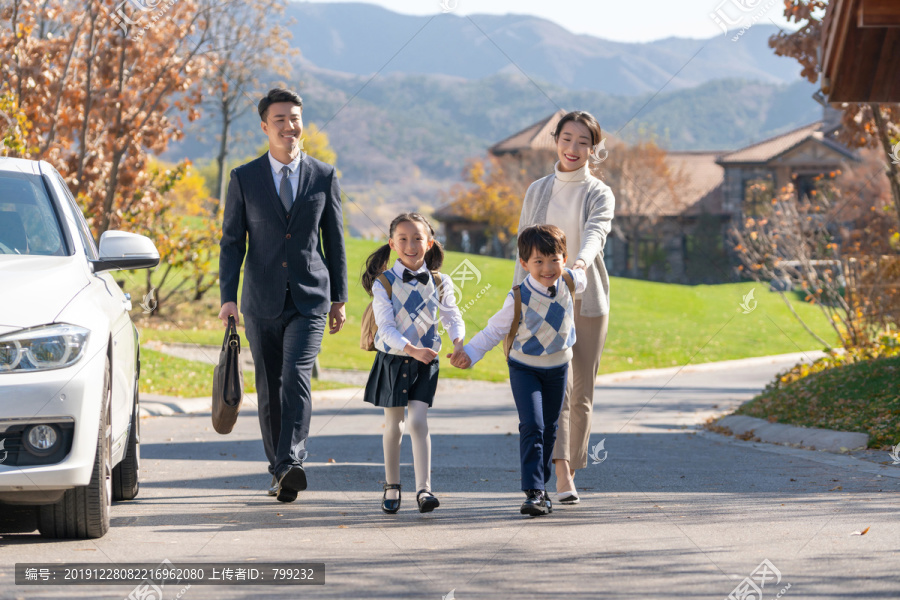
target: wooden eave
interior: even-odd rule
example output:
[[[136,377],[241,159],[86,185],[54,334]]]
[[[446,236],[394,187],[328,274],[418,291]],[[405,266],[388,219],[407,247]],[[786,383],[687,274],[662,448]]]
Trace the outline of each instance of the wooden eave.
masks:
[[[900,102],[900,0],[833,0],[826,9],[821,46],[822,68],[821,88],[830,103],[857,102],[893,103]]]

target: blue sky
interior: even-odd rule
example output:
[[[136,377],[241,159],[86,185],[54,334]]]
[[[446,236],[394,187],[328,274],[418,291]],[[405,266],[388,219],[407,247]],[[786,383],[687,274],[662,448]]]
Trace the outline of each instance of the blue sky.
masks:
[[[646,41],[670,37],[706,38],[724,34],[709,15],[718,11],[727,17],[741,15],[740,7],[753,7],[748,13],[759,23],[774,24],[786,29],[796,29],[783,19],[783,0],[511,0],[372,0],[364,3],[375,4],[399,13],[420,15],[433,14],[441,11],[442,2],[456,14],[530,14],[551,20],[571,31],[619,41]],[[314,0],[318,2],[345,2],[348,0]]]

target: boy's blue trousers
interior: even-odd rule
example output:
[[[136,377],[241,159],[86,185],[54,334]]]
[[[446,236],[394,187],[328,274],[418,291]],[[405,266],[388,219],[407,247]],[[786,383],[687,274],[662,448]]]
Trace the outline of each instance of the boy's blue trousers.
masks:
[[[553,473],[552,464],[552,453],[557,434],[558,422],[565,394],[568,369],[568,364],[550,368],[541,368],[528,366],[513,360],[508,360],[510,382],[519,418],[521,474],[522,490],[544,490]]]

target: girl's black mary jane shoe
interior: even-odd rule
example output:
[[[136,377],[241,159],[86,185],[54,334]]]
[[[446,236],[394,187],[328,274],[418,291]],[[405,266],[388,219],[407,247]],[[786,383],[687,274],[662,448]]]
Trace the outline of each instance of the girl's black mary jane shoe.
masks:
[[[392,514],[396,513],[399,511],[401,504],[401,484],[384,484],[384,494],[382,504],[382,509],[385,513]],[[386,498],[386,492],[391,489],[395,489],[398,490],[398,495],[397,499],[393,500]]]

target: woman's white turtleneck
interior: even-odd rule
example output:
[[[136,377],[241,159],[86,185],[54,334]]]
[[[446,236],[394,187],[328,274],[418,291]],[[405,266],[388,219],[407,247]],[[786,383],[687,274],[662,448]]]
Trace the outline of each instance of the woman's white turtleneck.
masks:
[[[566,235],[568,260],[567,267],[572,267],[581,249],[582,235],[584,224],[583,203],[586,183],[591,176],[587,162],[582,169],[569,172],[561,171],[558,161],[555,167],[555,177],[546,216],[547,223],[560,227]]]

